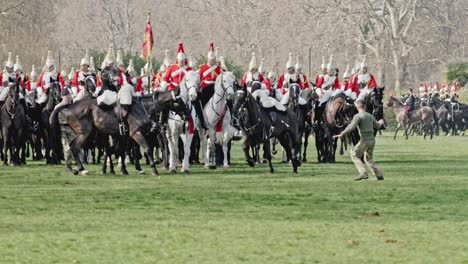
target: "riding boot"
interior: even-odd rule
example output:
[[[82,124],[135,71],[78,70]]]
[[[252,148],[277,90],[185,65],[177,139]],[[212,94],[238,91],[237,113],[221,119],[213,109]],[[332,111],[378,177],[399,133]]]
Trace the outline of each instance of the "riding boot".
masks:
[[[200,122],[201,127],[206,130],[207,128],[204,118],[204,116],[201,103],[198,99],[196,102],[194,102],[195,111],[197,115]]]
[[[163,110],[160,115],[159,122],[162,126],[163,129],[165,130],[167,126],[168,120],[168,114],[169,116],[168,110]]]
[[[272,134],[275,128],[276,121],[277,119],[277,115],[276,111],[272,110],[269,113],[270,120],[271,122],[270,135]]]

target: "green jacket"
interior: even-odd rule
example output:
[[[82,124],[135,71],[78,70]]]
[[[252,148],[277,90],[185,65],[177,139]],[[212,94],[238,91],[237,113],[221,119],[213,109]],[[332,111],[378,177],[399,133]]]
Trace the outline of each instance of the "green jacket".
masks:
[[[352,131],[357,127],[358,128],[361,139],[367,141],[376,139],[375,138],[374,133],[374,129],[376,129],[380,128],[380,125],[375,118],[371,114],[364,111],[359,113],[354,116],[352,121],[346,128],[342,133],[343,135],[348,133]]]

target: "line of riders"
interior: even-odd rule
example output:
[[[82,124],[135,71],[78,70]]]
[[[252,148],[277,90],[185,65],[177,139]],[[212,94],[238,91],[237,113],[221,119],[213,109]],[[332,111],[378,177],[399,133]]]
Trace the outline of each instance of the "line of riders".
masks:
[[[249,70],[239,81],[227,68],[222,55],[210,44],[206,62],[196,71],[193,58],[186,56],[183,45],[179,43],[175,64],[171,62],[168,50],[157,74],[152,74],[152,65],[146,64],[138,78],[131,59],[126,69],[120,51],[115,55],[111,45],[100,68],[96,69],[93,59],[86,53],[80,64],[80,70],[58,71],[50,51],[39,76],[33,64],[30,76],[25,75],[17,55],[15,64],[11,52],[0,76],[2,83],[0,87],[1,155],[4,164],[23,165],[31,151],[34,160],[46,159],[47,164],[58,164],[64,158],[68,172],[87,174],[84,163],[102,161],[102,173],[115,174],[112,158],[119,159],[121,173],[128,175],[125,159],[130,159],[139,173],[144,173],[139,162],[143,157],[157,175],[156,160],[162,162],[163,167],[174,173],[180,160],[183,173],[189,173],[190,164],[199,162],[200,150],[205,167],[215,168],[217,164],[229,168],[231,139],[244,135],[243,149],[247,163],[253,167],[260,159],[260,148],[263,144],[263,161],[269,164],[270,172],[274,171],[271,161],[278,142],[283,148],[283,162],[291,162],[294,173],[306,159],[309,134],[314,133],[318,162],[334,162],[338,139],[332,138],[343,130],[357,112],[353,103],[358,97],[366,101],[366,110],[374,115],[377,120],[383,119],[383,87],[378,87],[374,78],[368,71],[364,56],[360,57],[353,68],[347,66],[340,84],[337,68],[333,67],[333,55],[327,63],[322,56],[321,71],[312,83],[303,72],[299,57],[294,65],[291,52],[286,65],[286,70],[278,79],[273,68],[267,73],[263,60],[258,66],[256,55],[252,54]],[[433,133],[435,114],[431,113],[431,129],[424,126],[427,113],[417,114],[425,104],[440,108],[448,104],[438,102],[435,92],[427,100],[419,100],[412,94],[405,100],[406,105],[392,96],[386,104],[403,117],[401,127],[410,130],[411,125],[419,124],[421,131],[429,130]],[[360,139],[356,131],[341,141],[340,154],[349,142],[354,145]],[[450,103],[450,120],[454,121],[455,112],[464,111],[466,105]],[[77,167],[72,168],[73,159]],[[422,107],[417,107],[419,101]]]

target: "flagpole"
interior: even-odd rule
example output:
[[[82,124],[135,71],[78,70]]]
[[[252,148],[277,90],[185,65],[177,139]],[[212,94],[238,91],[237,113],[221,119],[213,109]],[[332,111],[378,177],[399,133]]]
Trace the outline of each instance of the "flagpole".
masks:
[[[151,88],[150,67],[151,53],[151,48],[152,47],[148,47],[148,48],[150,51],[150,52],[147,57],[147,62],[148,68],[147,66],[146,72],[148,80],[148,93],[149,95],[152,89]],[[147,13],[147,21],[150,21],[150,16],[151,12],[149,10]],[[145,35],[146,33],[146,28],[145,30]]]

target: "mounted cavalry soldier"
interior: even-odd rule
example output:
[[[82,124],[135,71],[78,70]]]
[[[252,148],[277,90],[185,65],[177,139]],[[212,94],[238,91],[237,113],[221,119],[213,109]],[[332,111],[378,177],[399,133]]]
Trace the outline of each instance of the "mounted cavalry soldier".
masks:
[[[153,75],[152,82],[152,86],[154,91],[155,91],[160,88],[161,84],[163,81],[163,79],[167,71],[167,69],[171,64],[171,62],[169,58],[169,50],[165,50],[165,56],[163,62],[160,67],[159,70],[156,75]]]
[[[30,78],[24,72],[21,64],[20,63],[19,57],[17,54],[16,58],[16,62],[14,66],[14,70],[18,78],[19,84],[21,89],[21,93],[20,98],[21,100],[27,92],[30,91]]]
[[[302,65],[299,60],[299,56],[298,55],[295,66],[295,70],[298,75],[300,82],[302,85],[301,89],[305,89],[310,88],[309,81],[306,75],[302,73],[303,68]]]
[[[302,84],[300,80],[299,76],[295,71],[295,69],[292,60],[292,53],[289,53],[289,57],[287,62],[286,65],[286,72],[281,75],[276,86],[276,99],[282,103],[282,104],[286,104],[289,97],[289,91],[288,89],[290,85],[294,83],[299,84],[299,86],[302,90]]]
[[[408,122],[411,118],[411,113],[415,110],[416,104],[416,97],[414,93],[412,88],[410,88],[409,91],[408,96],[404,104],[404,105],[406,108],[405,113],[407,114],[408,120]]]
[[[36,90],[37,92],[38,86],[37,88],[38,75],[34,64],[33,63],[32,68],[30,75],[30,79],[29,86],[26,86],[26,88],[30,93],[32,90]]]
[[[195,109],[200,121],[202,127],[206,129],[206,126],[202,109],[208,102],[214,93],[214,88],[216,79],[220,75],[222,71],[221,66],[217,63],[218,59],[216,56],[214,49],[214,44],[210,42],[210,47],[209,51],[207,55],[207,63],[202,65],[199,70],[199,74],[201,82],[201,91],[198,96],[199,100],[194,103]]]
[[[250,62],[249,65],[249,71],[244,74],[242,79],[241,82],[241,86],[246,86],[249,92],[251,90],[253,82],[257,81],[261,83],[264,79],[262,75],[258,72],[258,67],[255,53],[252,53],[252,57]]]
[[[0,87],[0,108],[6,100],[8,96],[8,93],[10,88],[18,79],[18,74],[14,72],[14,65],[11,52],[9,52],[8,55],[8,59],[5,64],[5,68],[3,72],[1,73],[0,74],[0,80],[2,81],[2,85]]]
[[[172,91],[178,87],[179,87],[180,82],[184,79],[185,75],[188,71],[192,71],[192,68],[188,66],[188,60],[184,50],[183,43],[179,43],[178,47],[178,51],[177,55],[176,64],[170,65],[167,70],[162,80],[160,87],[160,91]],[[163,124],[167,124],[168,114],[168,110],[164,110],[161,116],[160,122]],[[173,99],[176,99],[174,92],[172,92]]]
[[[322,95],[320,99],[319,106],[320,107],[330,99],[333,94],[334,90],[339,88],[338,79],[337,81],[336,73],[335,69],[332,67],[333,55],[331,55],[329,61],[327,65],[327,75],[325,76],[323,84],[321,89],[323,94]]]
[[[353,86],[351,82],[349,69],[349,65],[347,65],[347,67],[343,75],[343,82],[341,85],[341,89],[347,97],[353,99],[351,100],[355,100],[357,97],[355,86]]]
[[[327,66],[325,63],[325,56],[322,56],[321,72],[320,73],[316,75],[315,82],[316,91],[319,96],[322,96],[323,92],[321,89],[322,88],[322,84],[324,83],[326,75],[327,75]]]
[[[60,84],[62,90],[65,86],[65,83],[63,78],[60,73],[60,72],[57,71],[54,59],[53,60],[51,51],[48,51],[48,54],[45,66],[44,65],[43,71],[39,79],[39,83],[38,85],[43,88],[43,92],[50,87],[52,83],[57,82]]]
[[[85,57],[81,59],[80,66],[80,71],[77,71],[73,82],[76,86],[75,91],[73,87],[72,86],[72,91],[74,94],[76,98],[75,100],[80,100],[82,97],[83,92],[85,88],[84,89],[85,82],[87,78],[92,77],[93,81],[96,82],[95,79],[96,81],[95,73],[90,70],[90,59],[88,55],[88,51],[86,51]]]
[[[373,89],[377,87],[377,85],[374,76],[368,72],[368,67],[365,61],[365,55],[360,66],[360,71],[361,71],[357,78],[357,82],[360,93],[365,92],[369,92],[369,89]]]
[[[170,65],[167,70],[160,87],[162,91],[171,91],[177,88],[187,72],[192,70],[192,68],[188,66],[188,61],[184,50],[183,43],[179,43],[176,64]]]
[[[110,80],[111,84],[109,85],[103,85],[99,93],[97,100],[98,105],[106,105],[111,106],[117,101],[118,83],[120,77],[117,80],[117,78]],[[106,75],[113,70],[116,71],[116,69],[114,66],[115,58],[112,45],[110,46],[105,58],[102,63],[101,68],[102,68],[101,75]],[[113,78],[112,77],[109,73],[109,78]]]

